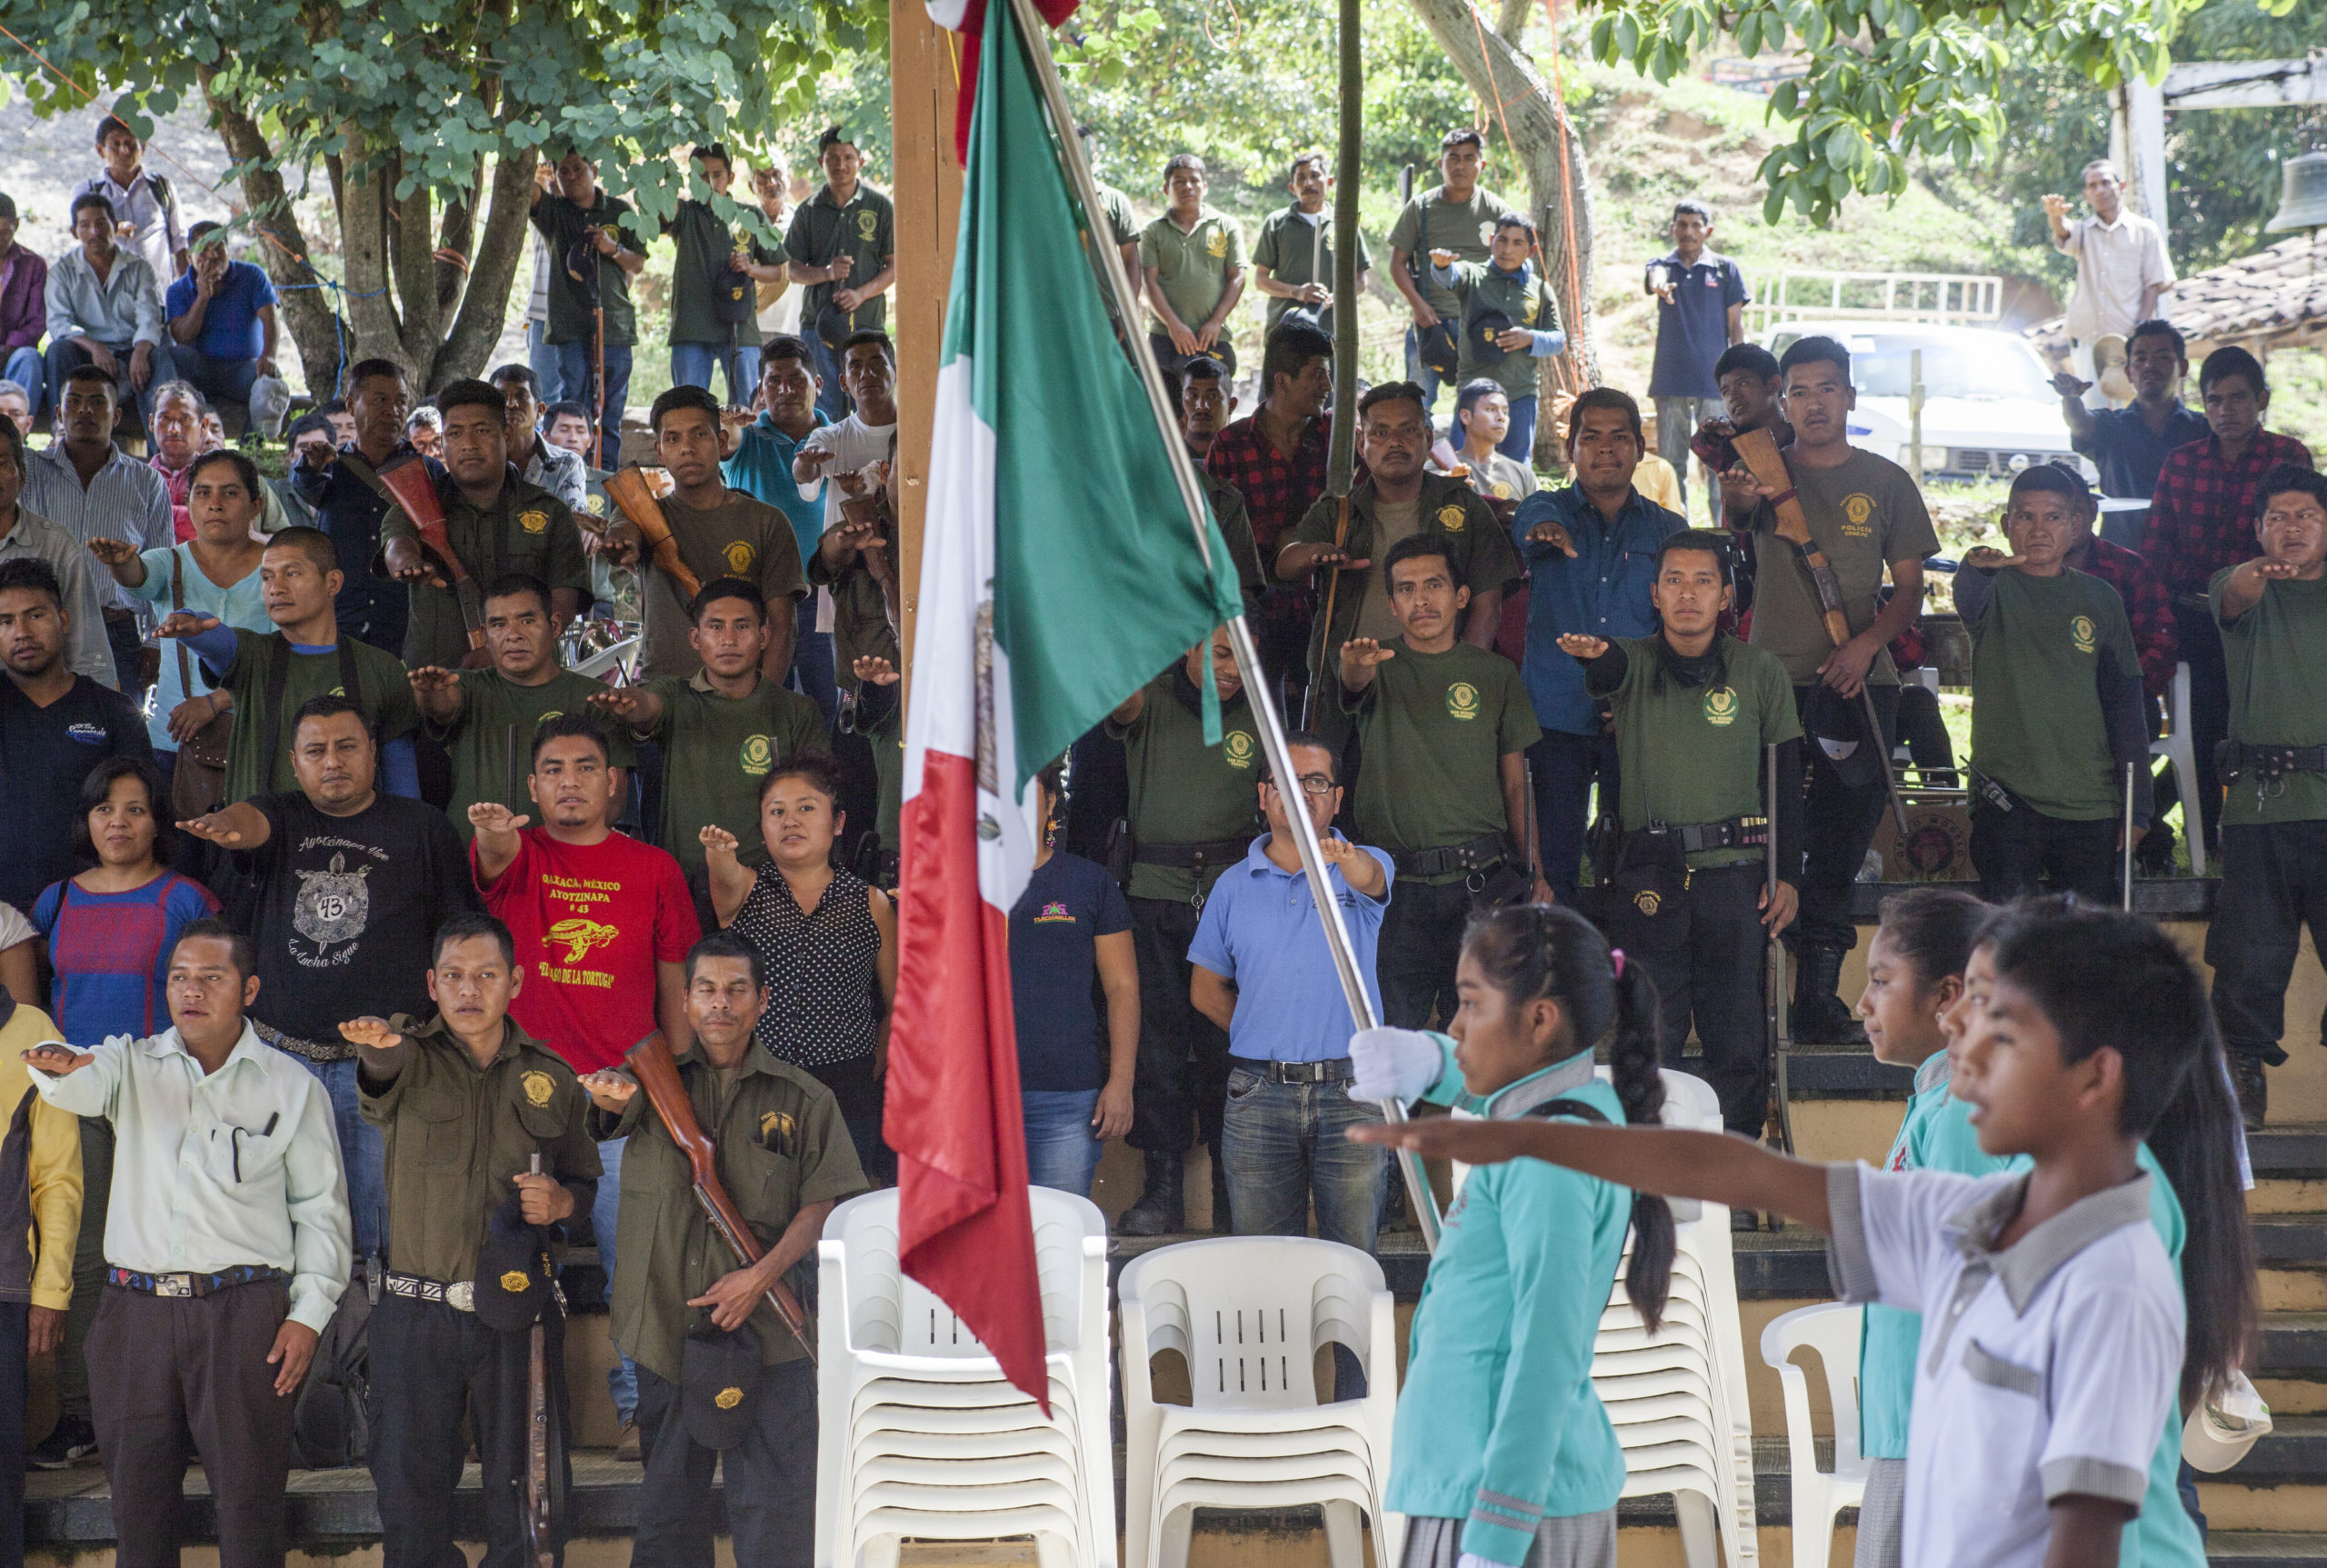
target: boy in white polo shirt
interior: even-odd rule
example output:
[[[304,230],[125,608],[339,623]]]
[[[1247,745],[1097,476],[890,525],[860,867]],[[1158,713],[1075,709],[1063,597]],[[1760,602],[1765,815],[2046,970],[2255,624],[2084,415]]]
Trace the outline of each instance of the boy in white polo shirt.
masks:
[[[1909,1568],[2099,1568],[2118,1563],[2123,1527],[2136,1517],[2164,1423],[2236,1364],[2254,1323],[2252,1265],[2231,1133],[2235,1121],[2199,979],[2172,940],[2145,920],[2118,911],[2024,904],[1995,943],[1984,1028],[1967,1034],[1952,1081],[1986,1154],[2031,1155],[2032,1171],[1982,1178],[1794,1161],[1742,1139],[1662,1129],[1447,1119],[1354,1130],[1353,1137],[1481,1164],[1532,1155],[1641,1191],[1783,1213],[1831,1234],[1830,1265],[1840,1294],[1923,1313],[1909,1459],[1904,1560]],[[2182,1199],[2189,1227],[2180,1289],[2150,1216],[2150,1182],[2137,1160],[2143,1137]]]

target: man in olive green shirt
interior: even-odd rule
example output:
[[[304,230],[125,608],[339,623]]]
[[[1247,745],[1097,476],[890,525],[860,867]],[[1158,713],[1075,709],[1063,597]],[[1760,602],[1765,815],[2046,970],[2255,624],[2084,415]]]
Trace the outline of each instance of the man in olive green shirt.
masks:
[[[1139,260],[1140,228],[1128,195],[1096,176],[1096,139],[1093,127],[1084,124],[1076,128],[1087,160],[1091,165],[1107,232],[1103,237],[1116,246],[1131,289],[1130,305],[1135,308],[1144,277]]]
[[[2222,875],[2205,955],[2214,971],[2212,997],[2248,1128],[2259,1128],[2266,1107],[2265,1064],[2282,1064],[2283,1006],[2298,951],[2298,924],[2311,912],[2314,939],[2320,934],[2316,913],[2327,901],[2327,479],[2308,469],[2281,466],[2267,474],[2258,487],[2256,511],[2261,555],[2215,574],[2209,592],[2224,647],[2232,701],[2227,734],[2236,771],[2223,770],[2228,788],[2222,817]]]
[[[1356,722],[1361,757],[1354,814],[1360,839],[1393,854],[1396,888],[1383,923],[1377,964],[1386,1024],[1413,1028],[1450,1021],[1455,1010],[1454,979],[1463,928],[1477,894],[1499,903],[1553,900],[1535,866],[1527,826],[1524,753],[1542,734],[1516,665],[1499,654],[1459,640],[1455,629],[1470,592],[1459,584],[1441,535],[1424,533],[1402,540],[1386,554],[1382,573],[1399,635],[1387,641],[1360,634],[1340,645],[1343,708]]]
[[[1484,142],[1478,129],[1459,125],[1442,137],[1442,185],[1416,194],[1402,209],[1389,235],[1391,279],[1405,300],[1413,321],[1405,335],[1406,375],[1423,387],[1425,411],[1433,409],[1442,375],[1423,362],[1422,337],[1443,322],[1459,327],[1459,304],[1449,291],[1425,275],[1430,251],[1447,250],[1462,262],[1486,262],[1494,224],[1513,210],[1502,198],[1480,185]]]
[[[1759,1139],[1767,1116],[1768,1048],[1763,1009],[1766,944],[1791,923],[1799,902],[1793,876],[1783,874],[1772,897],[1765,868],[1770,832],[1775,831],[1781,866],[1799,865],[1803,813],[1801,731],[1784,668],[1773,656],[1719,633],[1719,615],[1732,602],[1726,540],[1715,533],[1685,530],[1668,535],[1658,554],[1651,598],[1663,625],[1653,637],[1607,640],[1583,633],[1562,635],[1559,648],[1584,663],[1586,690],[1611,704],[1620,760],[1620,838],[1601,874],[1602,920],[1612,944],[1644,967],[1657,988],[1663,1059],[1676,1064],[1693,1025],[1728,1130]],[[1779,800],[1765,804],[1766,748],[1775,747]]]
[[[410,609],[403,653],[406,666],[459,667],[465,662],[484,664],[479,595],[484,585],[516,572],[548,584],[552,609],[563,624],[578,617],[590,592],[589,565],[569,508],[549,491],[524,482],[506,459],[505,398],[490,383],[473,379],[454,382],[437,395],[444,424],[444,469],[434,488],[444,516],[445,537],[469,581],[456,584],[452,566],[425,547],[413,519],[401,508],[391,508],[381,521],[382,557],[388,574],[410,585]],[[474,614],[480,641],[473,646],[468,616]]]
[[[708,1223],[694,1194],[690,1163],[629,1074],[611,1068],[584,1079],[603,1137],[626,1137],[617,1247],[624,1261],[611,1293],[614,1342],[637,1363],[644,1483],[634,1550],[641,1563],[709,1563],[712,1553],[711,1477],[721,1464],[735,1561],[757,1568],[806,1568],[813,1559],[818,1415],[815,1367],[766,1301],[766,1293],[811,1255],[834,1205],[867,1187],[832,1091],[755,1043],[753,1027],[769,1000],[767,976],[756,949],[730,932],[702,938],[686,957],[687,1014],[695,1044],[676,1063],[696,1124],[714,1144],[719,1181],[764,1251],[759,1263],[744,1266]],[[724,1451],[703,1446],[689,1433],[682,1393],[690,1334],[706,1305],[715,1329],[756,1336],[762,1370],[757,1384],[741,1391],[751,1413],[747,1434]]]
[[[764,674],[761,665],[768,634],[764,602],[755,585],[734,577],[708,582],[691,605],[691,639],[703,667],[690,678],[658,677],[636,687],[604,687],[590,694],[588,702],[663,747],[664,771],[653,843],[678,860],[704,907],[701,829],[716,824],[735,835],[742,862],[755,866],[767,858],[759,824],[760,785],[776,764],[806,751],[824,752],[830,745],[821,713],[812,700],[787,690]]]
[[[1127,888],[1140,976],[1142,1025],[1129,1143],[1146,1156],[1146,1191],[1116,1223],[1119,1234],[1167,1234],[1184,1229],[1183,1158],[1198,1138],[1211,1150],[1216,1179],[1215,1225],[1224,1227],[1226,1205],[1219,1201],[1220,1143],[1228,1066],[1228,1036],[1191,1004],[1192,965],[1187,957],[1206,897],[1223,870],[1243,859],[1256,832],[1254,787],[1263,771],[1257,733],[1227,632],[1223,627],[1113,711],[1104,733],[1125,746],[1129,780]],[[1223,744],[1204,743],[1201,688],[1207,659],[1222,701]]]
[[[1151,349],[1165,374],[1177,373],[1188,360],[1202,354],[1220,360],[1233,374],[1237,361],[1225,322],[1243,295],[1246,257],[1242,225],[1203,203],[1208,183],[1204,162],[1193,154],[1180,154],[1168,161],[1164,174],[1168,209],[1141,233],[1139,256],[1151,313],[1149,327]]]
[[[903,604],[895,574],[895,491],[902,476],[892,465],[886,490],[871,487],[862,475],[836,473],[828,483],[862,492],[843,499],[840,524],[825,532],[807,562],[810,584],[829,590],[833,607],[834,661],[837,684],[847,696],[842,724],[865,737],[874,758],[877,786],[875,828],[880,842],[872,861],[856,868],[865,880],[888,891],[896,887],[903,761],[899,667],[902,662],[895,619]]]
[[[528,1452],[528,1329],[494,1328],[476,1314],[480,1252],[490,1221],[514,1195],[524,1223],[548,1228],[590,1210],[602,1168],[584,1122],[589,1102],[567,1064],[505,1015],[524,980],[508,927],[494,916],[474,913],[450,919],[437,931],[427,987],[437,1011],[426,1019],[362,1017],[339,1026],[356,1049],[362,1114],[385,1135],[389,1258],[368,1328],[375,1411],[370,1466],[379,1497],[385,1562],[398,1568],[434,1568],[454,1555],[453,1501],[464,1447],[460,1435],[464,1412],[483,1464],[487,1557],[514,1563],[525,1551],[521,1498]],[[547,1305],[539,1314],[547,1344],[553,1476],[570,1490],[570,1413],[563,1376],[564,1313]]]
[[[827,177],[824,187],[796,209],[784,240],[793,285],[806,288],[800,320],[801,333],[817,356],[818,407],[827,420],[837,421],[849,413],[841,357],[847,338],[858,330],[881,330],[885,325],[885,295],[896,276],[894,206],[887,196],[861,179],[864,161],[850,133],[836,125],[820,135],[817,155]]]
[[[597,409],[585,410],[596,427],[595,450],[589,454],[594,465],[608,471],[619,466],[622,421],[636,336],[635,314],[628,281],[644,270],[644,245],[624,231],[623,222],[633,215],[629,205],[599,187],[595,165],[569,148],[556,163],[554,194],[536,186],[530,218],[549,253],[546,343],[557,350],[561,384],[575,399],[587,402],[584,389],[595,384],[600,364],[604,368]],[[592,265],[578,280],[573,271],[586,260]]]
[[[1274,331],[1284,314],[1298,307],[1315,314],[1315,325],[1330,336],[1333,333],[1333,288],[1336,266],[1332,213],[1325,204],[1333,184],[1323,152],[1311,151],[1297,155],[1289,171],[1287,189],[1294,199],[1290,206],[1270,215],[1263,223],[1253,251],[1255,288],[1266,298],[1264,336]],[[1372,266],[1370,254],[1362,232],[1357,234],[1357,286],[1363,291]]]
[[[1433,252],[1432,280],[1453,293],[1458,306],[1458,387],[1479,378],[1493,379],[1504,391],[1509,404],[1508,429],[1499,449],[1502,454],[1520,464],[1532,464],[1538,402],[1538,361],[1561,353],[1566,342],[1552,291],[1531,260],[1535,249],[1534,225],[1517,215],[1507,215],[1496,222],[1487,264],[1456,261],[1451,249]]]
[[[431,665],[413,669],[408,678],[425,731],[450,754],[452,790],[445,811],[465,845],[474,834],[467,809],[479,802],[491,802],[522,814],[531,809],[526,788],[534,732],[541,723],[564,714],[584,712],[591,695],[604,689],[604,683],[560,668],[557,659],[560,623],[550,608],[550,592],[537,578],[513,574],[486,584],[482,594],[489,669],[463,671]],[[609,765],[625,771],[634,766],[634,748],[626,734],[608,736]]]

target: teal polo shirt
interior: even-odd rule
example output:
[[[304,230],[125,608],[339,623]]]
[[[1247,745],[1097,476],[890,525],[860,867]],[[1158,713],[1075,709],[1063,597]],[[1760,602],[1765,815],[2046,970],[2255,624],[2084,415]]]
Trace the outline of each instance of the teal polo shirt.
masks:
[[[792,473],[792,464],[805,438],[797,442],[774,424],[770,415],[764,413],[740,433],[735,453],[722,464],[724,483],[784,512],[793,527],[804,567],[815,552],[824,531],[824,507],[821,483],[813,497],[804,497]],[[811,432],[828,423],[819,413]]]

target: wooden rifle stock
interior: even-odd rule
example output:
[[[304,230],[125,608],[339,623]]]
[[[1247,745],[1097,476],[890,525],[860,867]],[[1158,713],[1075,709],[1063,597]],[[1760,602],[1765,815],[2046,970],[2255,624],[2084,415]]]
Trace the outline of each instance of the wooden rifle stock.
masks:
[[[725,1192],[716,1171],[714,1145],[699,1126],[666,1040],[658,1031],[633,1048],[624,1059],[668,1133],[690,1164],[694,1196],[705,1215],[742,1267],[756,1264],[764,1254],[748,1225]],[[803,1306],[780,1277],[764,1292],[767,1301],[814,1365],[817,1350]]]
[[[634,464],[607,475],[602,486],[608,499],[639,532],[655,567],[673,578],[689,603],[701,589],[700,579],[681,561],[677,543],[645,474]]]
[[[380,484],[415,526],[424,550],[435,558],[448,576],[463,614],[468,642],[472,651],[484,646],[481,587],[473,578],[450,541],[444,511],[424,458],[414,452],[391,459],[375,472]]]

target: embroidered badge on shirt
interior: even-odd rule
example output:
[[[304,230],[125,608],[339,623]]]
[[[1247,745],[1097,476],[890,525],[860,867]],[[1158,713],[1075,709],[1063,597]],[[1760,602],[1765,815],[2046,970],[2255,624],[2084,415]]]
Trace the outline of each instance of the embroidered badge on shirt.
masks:
[[[1216,258],[1225,257],[1229,240],[1223,228],[1214,227],[1207,239],[1206,249],[1208,255]]]
[[[723,552],[723,556],[732,573],[739,576],[746,576],[750,574],[756,554],[752,545],[745,542],[737,541],[730,544]]]
[[[878,220],[876,214],[869,209],[857,214],[857,226],[860,238],[863,242],[869,243],[874,239],[877,231]]]
[[[1074,924],[1075,918],[1062,901],[1050,901],[1045,903],[1034,918],[1034,924]]]
[[[743,773],[752,776],[764,776],[771,771],[774,758],[772,738],[763,734],[755,734],[746,738],[741,749],[740,763]]]
[[[1249,734],[1242,731],[1230,731],[1223,737],[1223,754],[1229,764],[1241,770],[1249,770],[1253,764],[1255,747],[1254,738]]]
[[[536,534],[544,533],[548,525],[548,515],[545,512],[535,509],[529,509],[519,514],[518,521],[521,527],[526,534]]]
[[[2079,615],[2072,618],[2070,626],[2073,646],[2078,653],[2090,654],[2095,651],[2097,644],[2097,626],[2090,617]]]
[[[1730,688],[1718,686],[1708,689],[1703,699],[1703,712],[1707,722],[1717,727],[1727,727],[1734,723],[1738,710],[1738,700],[1735,693]]]
[[[1460,504],[1450,502],[1439,509],[1436,514],[1436,521],[1441,530],[1449,533],[1462,533],[1466,525],[1466,512]]]
[[[1467,683],[1458,682],[1447,687],[1446,699],[1447,713],[1452,719],[1466,722],[1473,720],[1478,716],[1480,709],[1480,694],[1476,687]]]
[[[554,1094],[555,1083],[550,1074],[538,1071],[529,1071],[522,1075],[520,1082],[528,1102],[536,1108],[544,1108],[549,1104]]]

